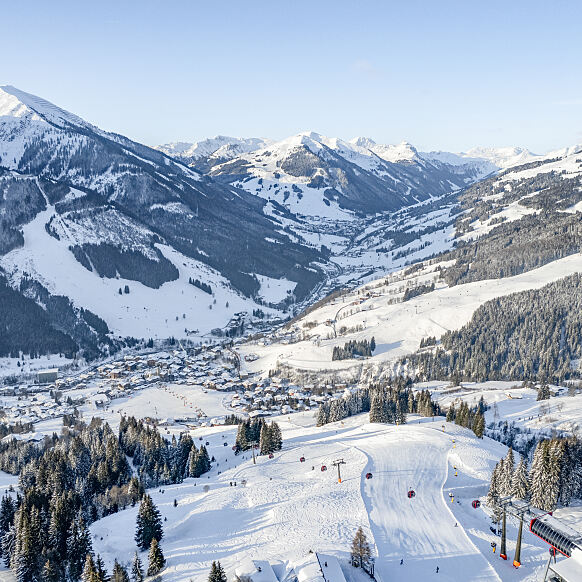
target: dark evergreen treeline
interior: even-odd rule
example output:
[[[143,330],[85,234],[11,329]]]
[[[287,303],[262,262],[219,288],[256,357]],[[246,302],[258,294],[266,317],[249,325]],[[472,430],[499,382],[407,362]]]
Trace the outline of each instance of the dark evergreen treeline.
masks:
[[[435,287],[434,283],[429,284],[431,285],[425,284],[421,284],[414,287],[410,287],[405,290],[403,298],[403,302],[413,298],[429,292],[434,291]]]
[[[0,277],[0,356],[7,357],[18,357],[21,351],[34,355],[43,355],[51,353],[61,353],[71,356],[77,351],[77,345],[68,335],[57,329],[45,311],[31,299],[12,289],[1,275]]]
[[[226,416],[224,422],[225,425],[238,425],[245,421],[240,417],[233,413],[234,414],[228,415]]]
[[[156,255],[156,259],[151,258],[140,252],[129,249],[122,249],[112,244],[106,243],[88,244],[71,247],[71,250],[79,262],[89,270],[95,270],[101,277],[114,278],[118,275],[123,278],[138,281],[151,288],[158,288],[165,282],[176,280],[179,275],[178,269],[154,246],[151,250]]]
[[[336,346],[333,348],[332,361],[339,360],[343,360],[353,358],[356,356],[367,357],[371,357],[376,347],[375,339],[373,336],[371,340],[351,340],[345,343],[343,347]]]
[[[370,392],[368,388],[362,388],[355,391],[346,396],[325,402],[321,404],[318,410],[317,421],[317,426],[322,426],[328,423],[340,421],[348,417],[361,413],[370,411]]]
[[[111,339],[107,323],[89,310],[76,308],[67,297],[53,295],[37,281],[26,276],[21,279],[18,289],[12,289],[0,271],[0,357],[19,357],[20,351],[35,357],[49,354],[60,353],[71,359],[79,354],[88,359],[115,353],[123,343],[129,343],[129,338],[123,342]]]
[[[235,454],[251,449],[252,446],[258,446],[261,454],[269,454],[282,448],[282,434],[279,425],[274,421],[269,424],[262,418],[242,421],[239,425],[235,443]]]
[[[485,430],[485,421],[484,414],[488,407],[485,403],[482,395],[476,406],[470,408],[466,402],[462,401],[457,410],[452,403],[447,410],[446,419],[449,422],[454,422],[458,425],[472,430],[478,438],[482,438]]]
[[[509,495],[529,501],[533,506],[545,511],[552,511],[559,505],[568,506],[574,498],[582,498],[582,444],[574,437],[541,440],[537,444],[530,469],[528,470],[527,457],[523,457],[515,468],[513,450],[510,448],[506,457],[497,463],[492,473],[487,502],[498,515],[500,511],[499,498]]]
[[[187,434],[181,435],[179,441],[173,437],[172,442],[167,441],[156,428],[146,425],[143,421],[125,417],[121,420],[119,432],[119,440],[121,448],[125,454],[132,458],[133,465],[137,468],[140,481],[146,488],[180,482],[187,477],[199,477],[211,468],[211,461],[204,445],[197,449],[191,437]]]
[[[578,372],[572,368],[572,361],[582,358],[582,275],[575,274],[537,289],[516,293],[487,302],[476,310],[470,322],[457,331],[447,332],[441,339],[442,346],[432,353],[418,353],[409,359],[417,369],[421,378],[447,379],[454,376],[458,379],[480,381],[504,379],[550,381],[558,382],[577,376]]]
[[[395,423],[401,424],[406,423],[406,414],[415,413],[429,417],[437,415],[441,413],[439,406],[432,399],[428,390],[419,391],[415,393],[412,389],[412,382],[410,378],[397,377],[388,385],[373,384],[366,388],[360,388],[340,398],[320,404],[317,416],[317,426],[322,426],[328,423],[340,421],[352,415],[369,412],[370,416],[370,422]]]
[[[189,281],[189,283],[194,286],[200,289],[206,293],[211,295],[212,293],[212,289],[210,285],[199,280],[200,279],[195,279],[193,280],[190,276]]]

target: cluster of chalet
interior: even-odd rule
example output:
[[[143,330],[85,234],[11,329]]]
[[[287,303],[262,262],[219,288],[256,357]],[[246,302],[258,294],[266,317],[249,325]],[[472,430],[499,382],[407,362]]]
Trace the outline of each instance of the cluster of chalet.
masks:
[[[201,387],[204,392],[213,391],[225,392],[225,402],[229,402],[232,412],[244,417],[253,417],[286,414],[296,411],[316,410],[321,403],[338,396],[346,389],[345,385],[319,387],[294,385],[285,379],[259,379],[240,372],[238,356],[229,345],[209,345],[188,352],[184,350],[162,351],[157,353],[126,355],[108,363],[104,363],[77,375],[61,377],[58,369],[39,371],[36,384],[0,388],[0,408],[4,413],[3,422],[12,425],[18,423],[36,423],[71,414],[77,409],[108,409],[112,401],[118,398],[127,398],[149,386],[156,386],[173,393],[173,385],[189,385]],[[160,425],[186,424],[191,425],[220,424],[224,419],[209,419],[204,411],[193,400],[187,408],[188,412],[183,418],[157,419]]]
[[[235,411],[243,411],[251,417],[291,413],[289,412],[317,409],[321,403],[328,400],[339,391],[341,393],[346,388],[345,384],[318,390],[321,394],[313,394],[313,386],[300,386],[292,384],[286,379],[271,380],[267,378],[256,382],[246,381],[242,382],[244,390],[238,392],[232,397],[231,406]]]

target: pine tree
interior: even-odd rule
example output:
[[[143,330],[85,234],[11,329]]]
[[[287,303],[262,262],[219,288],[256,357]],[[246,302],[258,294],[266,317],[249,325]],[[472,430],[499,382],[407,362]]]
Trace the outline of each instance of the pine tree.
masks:
[[[2,538],[2,553],[4,564],[8,569],[11,563],[15,548],[16,544],[16,529],[13,524],[4,535]]]
[[[139,508],[136,523],[136,529],[135,540],[139,548],[143,550],[149,548],[153,539],[160,541],[163,535],[161,516],[159,511],[153,502],[152,498],[148,495],[144,495]]]
[[[115,560],[111,578],[111,582],[130,582],[128,574],[124,567],[119,564],[117,560]]]
[[[329,422],[329,408],[327,403],[322,403],[318,410],[317,421],[316,425],[319,427],[324,425]]]
[[[371,555],[370,547],[365,534],[361,526],[358,529],[352,542],[351,555],[352,559],[352,563],[357,563],[361,567],[367,564]]]
[[[143,566],[141,561],[137,552],[136,552],[133,560],[131,572],[131,582],[143,582],[144,578]]]
[[[44,565],[42,570],[41,577],[42,582],[60,582],[62,578],[58,570],[53,563],[49,560],[47,560]],[[83,582],[95,582],[95,578],[88,578],[82,577]]]
[[[259,445],[261,455],[266,455],[272,452],[274,449],[272,441],[272,432],[270,427],[266,423],[262,425],[260,434]]]
[[[210,459],[206,447],[202,445],[196,455],[191,457],[190,471],[190,476],[198,478],[203,474],[210,470],[211,466]]]
[[[97,574],[97,582],[109,582],[109,578],[105,566],[104,562],[100,555],[98,555],[95,561],[95,566]]]
[[[549,441],[548,454],[546,493],[547,504],[546,511],[552,511],[556,508],[560,494],[560,485],[562,470],[562,464],[564,449],[564,441],[559,439],[554,439]]]
[[[538,389],[537,397],[537,401],[544,400],[546,400],[550,398],[550,391],[549,386],[546,382],[542,383]]]
[[[10,495],[6,494],[2,499],[0,506],[0,535],[3,536],[9,529],[13,523],[14,519],[15,509],[16,511],[15,503]]]
[[[72,523],[71,532],[67,542],[68,569],[70,578],[74,580],[78,580],[82,573],[86,560],[87,555],[92,554],[92,544],[89,531],[87,529],[81,516],[80,516]]]
[[[371,401],[370,410],[369,414],[371,423],[384,423],[388,422],[388,417],[386,411],[384,393],[382,392],[376,391],[372,397]]]
[[[447,422],[452,422],[455,420],[455,416],[456,412],[455,409],[454,404],[451,404],[447,410],[446,419]]]
[[[164,568],[166,562],[162,551],[156,538],[153,538],[151,542],[150,549],[148,557],[148,566],[147,575],[150,576],[156,575],[158,573]]]
[[[505,458],[502,462],[502,470],[500,478],[500,482],[499,486],[500,492],[503,496],[511,495],[511,486],[513,478],[514,468],[514,458],[513,451],[511,447],[509,447],[508,452]]]
[[[486,502],[489,507],[493,509],[494,515],[494,521],[499,521],[500,513],[499,499],[500,495],[499,482],[500,484],[500,473],[502,470],[502,463],[500,460],[495,466],[492,472],[489,490],[487,496]]]
[[[526,500],[529,494],[529,484],[527,464],[527,460],[522,457],[513,475],[511,487],[511,495],[520,499]]]
[[[530,480],[531,502],[533,506],[546,511],[551,510],[545,508],[548,506],[547,499],[546,483],[549,464],[549,458],[548,441],[539,441],[534,452],[532,465],[530,471]]]
[[[33,582],[37,579],[40,572],[38,551],[31,537],[30,532],[29,519],[25,508],[21,506],[17,518],[16,539],[15,548],[11,564],[18,582]]]
[[[225,572],[220,563],[220,561],[213,561],[211,567],[210,573],[208,578],[208,582],[227,582],[227,578]]]
[[[273,444],[273,449],[274,451],[282,449],[282,445],[283,441],[282,434],[280,427],[274,420],[271,424],[271,437]]]
[[[240,423],[238,429],[236,438],[235,443],[238,450],[243,451],[247,450],[250,446],[248,443],[247,433],[248,429],[248,421]]]
[[[485,426],[485,422],[483,414],[477,413],[475,416],[473,424],[473,431],[478,438],[483,438]]]
[[[83,582],[95,582],[97,575],[94,562],[92,556],[89,554],[87,554],[81,578]]]

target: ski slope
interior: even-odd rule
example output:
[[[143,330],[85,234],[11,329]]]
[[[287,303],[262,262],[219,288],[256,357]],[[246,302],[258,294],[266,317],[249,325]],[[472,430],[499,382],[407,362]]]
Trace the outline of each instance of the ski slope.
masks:
[[[435,572],[438,565],[442,580],[458,580],[457,572],[471,570],[471,580],[500,580],[492,567],[469,539],[462,528],[454,527],[455,519],[444,498],[442,489],[447,476],[447,458],[452,446],[451,436],[431,430],[430,440],[427,439],[428,426],[409,425],[390,429],[362,443],[369,457],[368,468],[375,476],[364,484],[363,496],[369,513],[372,532],[378,549],[377,569],[382,580],[398,581],[421,580]],[[411,487],[416,493],[416,497],[408,500],[407,493]],[[391,455],[385,454],[388,447]],[[405,561],[400,568],[400,559]]]
[[[471,499],[485,495],[492,466],[507,452],[504,446],[488,439],[478,440],[471,432],[448,423],[411,416],[408,426],[370,424],[365,414],[321,427],[315,427],[312,413],[301,413],[279,418],[285,445],[273,458],[259,457],[254,465],[249,452],[236,457],[232,451],[236,427],[217,427],[197,429],[191,433],[197,445],[208,441],[209,453],[217,458],[212,470],[200,479],[186,479],[184,483],[149,491],[164,518],[164,537],[161,544],[168,563],[163,573],[164,582],[206,581],[212,560],[220,560],[230,579],[238,565],[247,560],[268,560],[280,581],[308,556],[310,550],[337,556],[348,582],[363,582],[362,572],[349,566],[350,543],[358,527],[363,526],[377,558],[376,578],[383,582],[433,579],[439,566],[438,580],[461,582],[535,579],[547,551],[541,542],[528,534],[524,535],[523,566],[520,571],[486,551],[493,540],[486,511],[469,508]],[[129,564],[136,549],[133,539],[137,506],[103,518],[91,526],[95,551],[104,556],[110,568],[115,558]],[[341,484],[331,462],[343,458]],[[416,497],[410,501],[406,494],[410,486],[416,490]],[[452,465],[458,466],[459,477],[453,477]],[[455,492],[455,504],[449,501],[448,492]],[[366,471],[372,471],[373,479],[365,480]]]

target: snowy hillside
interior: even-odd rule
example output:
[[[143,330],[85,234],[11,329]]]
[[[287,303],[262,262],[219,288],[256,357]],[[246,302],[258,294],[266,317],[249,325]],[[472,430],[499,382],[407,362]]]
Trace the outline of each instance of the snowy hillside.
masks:
[[[230,577],[246,559],[269,561],[279,579],[301,568],[312,550],[337,557],[347,581],[365,580],[349,564],[349,548],[355,531],[361,525],[373,543],[377,580],[420,580],[431,576],[439,566],[439,579],[467,582],[482,580],[537,580],[547,553],[545,544],[531,534],[524,535],[523,566],[519,571],[490,552],[489,543],[497,538],[489,531],[489,518],[483,510],[470,508],[471,499],[485,496],[491,467],[507,451],[503,445],[489,440],[480,441],[466,430],[447,423],[444,433],[439,422],[411,417],[409,425],[396,427],[368,423],[364,415],[316,429],[310,416],[296,415],[280,419],[285,445],[272,460],[262,456],[254,466],[249,453],[235,457],[230,449],[236,430],[228,427],[196,430],[191,436],[209,441],[209,454],[216,456],[218,465],[207,475],[151,493],[164,518],[163,549],[168,562],[162,577],[169,582],[206,580],[211,561],[219,559]],[[114,558],[129,564],[136,549],[132,537],[137,507],[99,520],[91,527],[95,550],[105,557],[110,568]],[[341,485],[331,461],[343,457]],[[410,487],[417,491],[414,500],[406,497]],[[514,525],[510,525],[510,539],[515,539]],[[455,504],[449,503],[449,493],[455,494]],[[368,471],[374,476],[369,481],[363,477]],[[461,469],[455,478],[453,464]]]
[[[244,363],[248,370],[264,372],[289,365],[291,369],[324,372],[330,377],[334,376],[348,378],[373,379],[383,375],[390,376],[400,370],[399,359],[418,350],[421,340],[431,337],[438,338],[447,331],[458,329],[469,321],[477,308],[492,299],[526,289],[536,289],[572,273],[582,272],[582,255],[576,254],[523,274],[503,279],[479,281],[450,287],[440,279],[440,268],[444,264],[434,263],[419,269],[406,269],[393,273],[382,279],[374,281],[331,300],[296,321],[288,332],[283,331],[267,345],[255,342],[248,343],[242,349],[242,354],[253,353],[259,356],[258,360]],[[372,358],[331,361],[334,347],[340,347],[350,340],[363,340],[375,337],[376,349]],[[435,283],[435,289],[404,300],[406,291]]]

